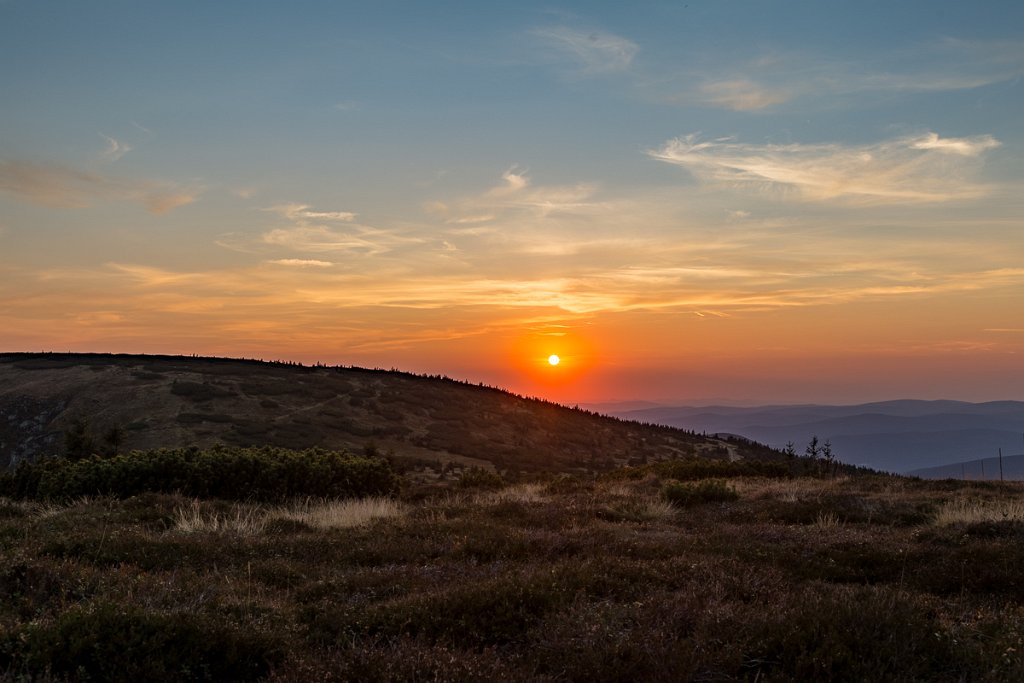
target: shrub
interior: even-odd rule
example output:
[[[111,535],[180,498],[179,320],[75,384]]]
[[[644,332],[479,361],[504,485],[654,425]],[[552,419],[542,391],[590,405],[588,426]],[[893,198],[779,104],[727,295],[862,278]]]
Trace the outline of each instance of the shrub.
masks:
[[[847,680],[851,681],[912,680],[964,680],[963,660],[972,643],[966,642],[957,646],[928,604],[884,589],[851,589],[827,593],[813,593],[752,626],[761,632],[744,658],[750,668],[756,667],[761,675],[788,680]]]
[[[13,472],[0,477],[0,494],[11,497],[66,500],[85,495],[110,495],[126,497],[145,492],[176,492],[200,498],[211,497],[238,500],[274,501],[307,496],[330,498],[394,494],[398,488],[398,477],[385,460],[316,449],[297,451],[270,447],[244,448],[215,447],[204,452],[194,448],[135,452],[106,459],[95,457],[76,462],[49,458],[34,464],[23,463]]]
[[[106,604],[66,611],[54,624],[29,624],[19,632],[11,633],[0,645],[0,668],[16,668],[34,675],[49,673],[70,676],[78,680],[133,681],[248,681],[264,677],[278,658],[278,645],[267,637],[251,633],[241,634],[222,626],[209,625],[192,614],[160,614]]]
[[[737,500],[739,496],[736,491],[723,480],[715,479],[708,479],[690,483],[674,482],[666,484],[662,491],[663,497],[671,503],[681,507],[687,507],[710,502],[725,502]]]
[[[458,481],[458,485],[463,488],[488,489],[498,489],[503,487],[505,483],[501,476],[491,471],[476,467],[471,467],[462,473]]]
[[[662,478],[686,481],[714,478],[719,479],[741,477],[789,478],[790,472],[787,463],[750,460],[728,461],[703,458],[680,460],[669,460],[656,463],[650,468]]]

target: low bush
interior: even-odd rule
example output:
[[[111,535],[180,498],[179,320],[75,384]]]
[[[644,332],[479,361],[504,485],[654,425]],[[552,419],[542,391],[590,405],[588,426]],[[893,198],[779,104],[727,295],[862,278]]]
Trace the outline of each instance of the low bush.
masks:
[[[700,458],[681,460],[669,460],[656,463],[651,466],[652,471],[663,478],[681,481],[689,481],[714,478],[718,479],[744,477],[787,478],[791,476],[788,464],[779,462],[748,460],[729,461]]]
[[[725,502],[737,500],[739,496],[737,492],[723,480],[715,479],[708,479],[695,482],[673,482],[666,484],[662,490],[662,495],[668,502],[681,507],[689,507],[703,503],[716,502]]]
[[[268,637],[252,633],[239,633],[224,626],[207,624],[192,614],[161,614],[105,603],[67,611],[54,623],[33,623],[7,635],[0,643],[0,670],[20,671],[31,677],[48,674],[83,680],[124,681],[250,681],[265,677],[279,657],[278,644]]]
[[[204,498],[211,497],[235,500],[274,501],[307,496],[328,498],[388,495],[397,492],[399,480],[386,460],[317,449],[298,451],[267,447],[259,448],[215,447],[204,451],[194,448],[138,451],[105,459],[95,457],[75,462],[59,459],[48,459],[35,463],[23,463],[13,471],[0,475],[0,495],[16,498],[67,500],[86,495],[108,495],[126,497],[145,492],[179,492],[188,496]]]
[[[482,489],[498,489],[503,487],[505,483],[501,476],[491,471],[476,467],[471,467],[463,472],[458,480],[458,485],[463,488]]]

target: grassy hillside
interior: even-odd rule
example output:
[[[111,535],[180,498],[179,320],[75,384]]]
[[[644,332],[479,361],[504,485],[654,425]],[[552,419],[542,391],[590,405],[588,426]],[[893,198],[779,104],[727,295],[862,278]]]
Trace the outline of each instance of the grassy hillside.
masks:
[[[732,478],[729,484],[673,483],[648,466],[593,479],[563,476],[487,491],[466,486],[426,497],[410,488],[404,498],[254,504],[153,493],[123,499],[89,498],[63,504],[0,500],[0,680],[58,680],[477,681],[751,680],[1007,681],[1024,679],[1024,509],[1017,485],[912,481],[880,476],[831,479]]]
[[[274,446],[296,449],[315,447],[361,451],[370,443],[379,451],[390,452],[425,475],[449,468],[477,467],[513,471],[600,471],[626,464],[693,456],[720,458],[779,458],[779,454],[755,444],[706,438],[678,429],[629,422],[440,377],[424,377],[394,371],[317,367],[230,359],[88,354],[0,354],[0,466],[65,450],[64,436],[77,422],[97,449],[106,448],[104,436],[118,429],[118,451],[195,445]]]

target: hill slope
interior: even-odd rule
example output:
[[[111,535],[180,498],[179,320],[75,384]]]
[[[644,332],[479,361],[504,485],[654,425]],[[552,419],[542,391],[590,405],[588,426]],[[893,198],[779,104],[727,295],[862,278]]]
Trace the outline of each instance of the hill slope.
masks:
[[[63,450],[64,434],[76,420],[86,420],[97,437],[116,426],[124,430],[120,450],[223,444],[362,450],[368,443],[406,459],[524,471],[600,470],[632,462],[690,456],[772,458],[779,455],[755,444],[701,437],[676,428],[645,425],[524,398],[497,389],[391,371],[319,367],[216,358],[83,354],[0,354],[0,467]]]

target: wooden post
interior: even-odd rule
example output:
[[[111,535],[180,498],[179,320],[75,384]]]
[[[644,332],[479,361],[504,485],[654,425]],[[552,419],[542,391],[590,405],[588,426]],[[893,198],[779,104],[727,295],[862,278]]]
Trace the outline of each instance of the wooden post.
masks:
[[[1000,478],[1000,482],[1004,482],[1003,473],[1003,465],[1001,447],[998,450],[999,456]]]

